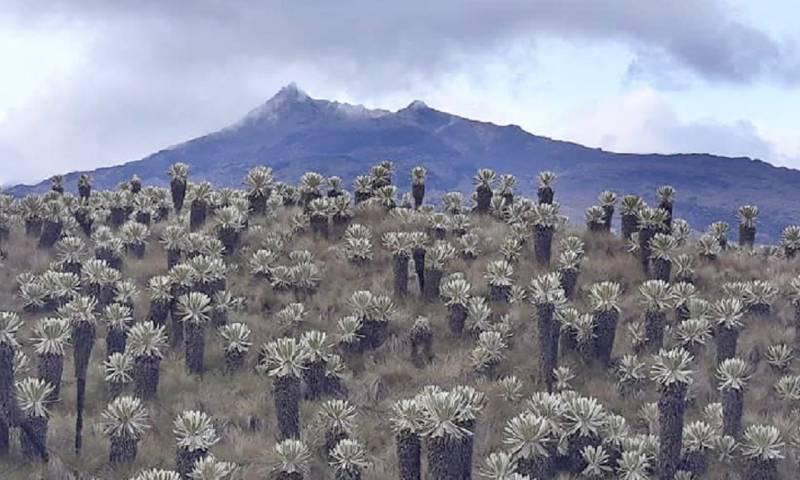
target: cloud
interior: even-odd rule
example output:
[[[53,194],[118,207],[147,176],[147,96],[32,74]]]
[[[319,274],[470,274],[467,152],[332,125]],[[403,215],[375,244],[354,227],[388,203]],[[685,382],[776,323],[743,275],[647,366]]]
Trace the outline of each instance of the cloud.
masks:
[[[732,123],[722,123],[712,118],[686,121],[678,116],[664,93],[648,88],[641,88],[568,113],[569,122],[564,122],[567,127],[559,131],[559,135],[587,145],[614,151],[641,153],[712,153],[732,157],[745,156],[781,165],[800,166],[800,155],[795,156],[764,136],[754,124],[746,120],[739,120]]]
[[[797,81],[798,53],[791,44],[784,44],[736,17],[730,5],[720,0],[674,0],[670,2],[643,2],[639,0],[540,0],[468,1],[455,0],[390,2],[355,0],[340,2],[253,2],[241,0],[222,2],[203,0],[190,2],[69,0],[60,3],[48,2],[51,7],[45,10],[35,2],[18,2],[16,10],[19,24],[36,24],[45,20],[100,30],[103,41],[96,46],[107,54],[128,61],[137,59],[154,66],[179,69],[217,66],[247,58],[341,66],[341,72],[370,72],[382,81],[393,78],[383,73],[426,72],[447,66],[461,57],[504,46],[510,39],[543,35],[591,40],[603,39],[628,43],[648,55],[656,51],[706,79],[745,82],[765,76]]]
[[[437,83],[457,72],[472,72],[485,63],[508,58],[509,50],[533,48],[543,38],[559,38],[583,44],[609,43],[629,46],[635,59],[630,70],[634,78],[655,81],[683,86],[688,77],[744,85],[755,81],[796,82],[800,74],[795,50],[734,16],[721,0],[654,2],[635,0],[468,0],[382,2],[363,0],[332,2],[268,1],[129,1],[77,0],[48,1],[10,0],[5,3],[0,29],[15,32],[38,32],[42,38],[52,38],[51,47],[57,57],[63,47],[61,38],[49,32],[66,32],[81,39],[73,69],[52,74],[28,103],[0,114],[0,143],[14,145],[29,162],[17,170],[16,179],[35,180],[59,170],[92,167],[135,159],[170,144],[214,130],[232,122],[293,79],[318,96],[369,99],[378,104],[398,91],[420,91],[419,86]],[[529,57],[524,67],[535,75],[536,64]]]
[[[11,146],[0,143],[0,159],[2,159],[2,168],[0,168],[0,186],[11,184],[12,182],[24,177],[27,172],[25,166],[29,163],[20,152]]]

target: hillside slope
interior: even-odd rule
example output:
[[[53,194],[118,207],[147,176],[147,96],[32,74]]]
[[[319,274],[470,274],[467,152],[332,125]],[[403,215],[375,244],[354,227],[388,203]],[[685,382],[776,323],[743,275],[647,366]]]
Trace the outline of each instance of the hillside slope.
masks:
[[[304,171],[315,170],[326,175],[338,175],[348,181],[382,159],[391,159],[398,167],[397,185],[407,189],[409,168],[423,163],[428,170],[428,189],[435,197],[448,190],[471,191],[471,177],[477,168],[489,166],[499,172],[517,175],[521,192],[530,195],[535,187],[536,172],[549,169],[558,173],[558,198],[568,216],[581,223],[583,211],[594,202],[598,191],[608,189],[621,193],[638,193],[651,201],[658,185],[671,184],[678,190],[676,215],[686,219],[699,231],[717,219],[734,222],[736,207],[750,202],[761,207],[760,241],[775,240],[784,225],[800,223],[800,197],[795,186],[800,185],[800,171],[777,167],[750,158],[729,158],[703,154],[650,155],[614,153],[534,135],[514,125],[502,126],[467,119],[433,109],[418,100],[395,112],[314,99],[291,84],[232,126],[161,151],[139,160],[90,172],[96,186],[107,189],[137,173],[146,184],[165,184],[167,166],[178,161],[191,164],[191,178],[208,180],[218,186],[238,186],[247,170],[262,163],[273,167],[277,179],[295,182]],[[18,196],[47,189],[47,181],[36,185],[12,187],[9,192]],[[71,189],[82,171],[65,176]]]

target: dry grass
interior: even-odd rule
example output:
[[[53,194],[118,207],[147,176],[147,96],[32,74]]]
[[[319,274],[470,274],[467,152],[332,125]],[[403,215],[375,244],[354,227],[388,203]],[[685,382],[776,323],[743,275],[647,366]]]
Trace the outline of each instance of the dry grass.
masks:
[[[99,361],[104,357],[104,331],[99,329],[89,372],[84,450],[79,458],[73,454],[75,384],[70,353],[66,358],[62,402],[53,409],[48,444],[53,458],[47,468],[26,463],[15,446],[11,455],[0,460],[0,479],[50,478],[124,478],[146,466],[173,467],[175,447],[171,420],[184,408],[199,408],[214,416],[223,438],[212,450],[218,457],[243,465],[245,479],[264,479],[277,432],[270,380],[254,373],[256,346],[287,333],[274,319],[274,314],[295,298],[290,294],[273,292],[267,283],[248,276],[243,251],[229,260],[242,268],[228,279],[229,290],[247,298],[247,309],[230,320],[246,322],[252,329],[255,346],[249,354],[245,370],[235,375],[225,375],[221,341],[213,334],[207,335],[205,375],[201,378],[185,375],[181,350],[173,351],[163,360],[158,398],[148,404],[153,426],[140,445],[137,462],[127,469],[111,470],[107,462],[108,446],[97,425],[107,397]],[[501,448],[503,425],[522,408],[499,398],[497,382],[473,371],[467,359],[473,340],[453,337],[446,326],[447,310],[440,302],[426,304],[417,298],[415,278],[410,278],[411,298],[398,301],[389,339],[380,349],[366,354],[344,381],[359,412],[356,436],[366,444],[374,462],[363,478],[372,479],[397,478],[396,461],[387,415],[394,400],[415,395],[422,386],[470,384],[487,393],[489,404],[477,422],[475,460]],[[367,267],[354,267],[336,256],[336,243],[314,239],[308,233],[298,234],[289,248],[310,250],[325,269],[320,291],[303,302],[310,313],[303,328],[334,332],[337,319],[349,312],[346,302],[354,290],[367,289],[377,293],[391,293],[391,257],[380,245],[380,235],[397,228],[383,212],[372,209],[354,219],[372,227],[376,259]],[[585,287],[600,280],[614,280],[622,283],[624,295],[614,354],[618,356],[631,351],[624,325],[641,317],[636,288],[644,279],[636,259],[625,253],[622,242],[611,235],[580,233],[588,244],[574,305],[586,310]],[[764,260],[725,253],[717,264],[705,264],[697,268],[697,284],[704,298],[718,299],[722,282],[732,280],[768,279],[782,286],[798,271],[799,262],[779,259]],[[529,305],[493,305],[495,312],[509,312],[514,322],[513,347],[497,370],[497,378],[513,374],[524,382],[526,396],[539,389],[535,319]],[[596,396],[610,410],[623,415],[636,426],[640,403],[658,399],[654,384],[635,399],[624,399],[615,391],[613,374],[568,356],[559,360],[578,374],[572,386],[582,394]],[[24,271],[43,272],[52,258],[17,228],[6,247],[10,254],[0,268],[0,310],[22,310],[15,294],[14,276]],[[779,423],[790,411],[772,392],[779,375],[770,371],[763,359],[746,393],[745,423]],[[743,356],[756,349],[763,353],[769,344],[792,341],[792,308],[783,300],[777,301],[769,318],[750,319],[738,345]],[[454,260],[447,270],[464,272],[476,295],[489,295],[484,275],[487,262],[499,258],[498,248],[507,227],[489,217],[473,221],[481,239],[482,255],[475,261]],[[710,344],[697,364],[692,390],[695,400],[687,411],[686,421],[702,418],[703,406],[719,399],[713,384],[714,347]],[[417,315],[429,316],[434,330],[435,359],[432,364],[420,370],[410,363],[407,333]],[[161,227],[154,227],[148,254],[144,260],[126,259],[123,276],[134,279],[143,292],[148,278],[166,271],[166,256],[156,240]],[[523,286],[543,270],[535,266],[529,244],[515,270],[516,281]],[[318,403],[302,402],[301,421],[309,434]],[[317,455],[310,478],[331,478],[332,472]],[[708,478],[724,478],[729,469],[721,464],[710,467]],[[145,294],[136,303],[136,316],[139,320],[148,312]],[[791,478],[789,460],[780,463],[784,478]],[[258,237],[246,236],[249,250],[258,245]],[[28,327],[40,316],[23,314]],[[267,231],[280,221],[262,225]],[[255,421],[259,428],[252,430],[248,426]],[[28,344],[25,351],[35,360]],[[290,212],[278,219],[285,222]]]

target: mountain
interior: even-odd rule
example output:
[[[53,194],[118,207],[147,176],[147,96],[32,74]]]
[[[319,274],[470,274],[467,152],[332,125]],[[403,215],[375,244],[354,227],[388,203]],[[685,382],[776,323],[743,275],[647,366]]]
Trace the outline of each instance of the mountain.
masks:
[[[207,179],[218,186],[239,186],[248,169],[261,164],[272,166],[277,180],[295,182],[303,172],[313,170],[326,175],[338,175],[348,181],[375,163],[389,158],[397,165],[397,185],[403,190],[409,189],[409,169],[418,164],[428,168],[428,198],[436,198],[445,191],[458,190],[468,193],[472,190],[471,177],[482,166],[518,176],[519,192],[530,196],[536,189],[536,173],[545,169],[557,172],[556,197],[566,214],[581,224],[584,210],[594,203],[601,190],[640,194],[653,203],[657,186],[671,184],[677,189],[675,216],[687,219],[695,229],[702,230],[712,221],[723,220],[735,225],[735,208],[746,203],[760,206],[760,241],[775,240],[785,225],[800,224],[800,171],[776,167],[759,160],[699,154],[630,154],[609,152],[531,134],[514,125],[503,126],[467,119],[431,108],[418,100],[395,112],[315,99],[291,84],[232,126],[155,153],[140,160],[89,172],[96,187],[111,188],[137,173],[145,184],[167,185],[166,167],[175,162],[189,163],[191,180]],[[36,185],[10,187],[9,192],[17,196],[47,190],[48,181]],[[71,189],[81,171],[64,176]]]

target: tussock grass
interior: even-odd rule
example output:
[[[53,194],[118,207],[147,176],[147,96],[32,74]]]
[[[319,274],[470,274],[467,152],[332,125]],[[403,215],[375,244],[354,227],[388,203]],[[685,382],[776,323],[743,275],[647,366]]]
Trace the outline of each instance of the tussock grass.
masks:
[[[348,298],[356,289],[391,295],[392,281],[391,255],[379,245],[382,234],[399,228],[380,208],[362,209],[353,221],[371,227],[375,258],[365,267],[354,266],[336,254],[340,241],[319,239],[306,232],[296,234],[287,249],[308,249],[323,268],[320,292],[302,300],[309,314],[301,327],[291,330],[277,323],[274,314],[297,298],[291,293],[274,292],[266,281],[247,274],[247,253],[258,249],[261,240],[253,228],[244,235],[241,251],[226,260],[240,268],[228,277],[228,290],[246,298],[245,310],[230,315],[230,321],[245,322],[252,330],[253,345],[241,372],[227,375],[219,336],[209,328],[206,335],[205,374],[201,377],[186,375],[181,348],[170,351],[162,362],[158,398],[147,404],[152,426],[142,441],[136,463],[113,471],[108,463],[108,444],[97,424],[109,398],[100,363],[105,356],[104,327],[99,327],[88,375],[84,448],[79,458],[72,451],[75,417],[75,388],[71,352],[66,355],[61,402],[53,408],[48,441],[53,460],[46,466],[32,465],[14,448],[9,456],[0,460],[0,479],[125,478],[146,466],[173,468],[176,454],[171,422],[182,409],[200,409],[212,415],[222,439],[212,450],[218,457],[242,465],[245,479],[265,478],[270,466],[270,454],[278,433],[269,379],[255,373],[257,346],[264,342],[314,328],[335,337],[337,319],[349,313]],[[414,276],[409,274],[410,297],[396,300],[397,311],[390,323],[389,338],[382,347],[351,359],[343,380],[358,411],[356,435],[367,447],[373,464],[363,478],[376,479],[397,478],[394,440],[389,429],[388,414],[393,401],[413,396],[425,385],[453,386],[467,383],[486,393],[488,404],[478,420],[475,436],[475,461],[502,448],[502,433],[505,422],[523,408],[501,398],[497,379],[513,374],[523,381],[523,399],[544,386],[538,375],[538,354],[535,310],[528,304],[514,305],[492,304],[495,314],[509,313],[513,324],[512,346],[491,377],[475,372],[468,359],[475,340],[466,335],[456,339],[447,329],[447,309],[440,301],[427,303],[419,299]],[[562,231],[553,239],[554,253],[561,237],[575,233],[586,241],[586,252],[572,306],[588,312],[587,288],[594,283],[611,279],[622,285],[621,315],[613,354],[616,358],[632,351],[625,326],[644,317],[636,289],[645,279],[637,259],[626,252],[623,242],[614,234]],[[761,356],[746,392],[744,424],[763,423],[785,425],[793,407],[778,400],[772,387],[779,377],[763,360],[768,345],[793,342],[793,307],[783,298],[777,299],[769,317],[748,317],[737,347],[742,357]],[[753,257],[736,253],[723,253],[716,263],[697,263],[696,284],[703,299],[718,299],[725,281],[764,279],[782,287],[797,274],[800,260]],[[577,377],[570,384],[579,393],[596,397],[611,411],[624,416],[636,426],[640,404],[658,400],[657,388],[651,383],[634,398],[623,398],[616,389],[614,373],[596,365],[588,365],[570,353],[559,358],[559,364],[570,366]],[[35,241],[16,228],[4,248],[10,253],[0,268],[0,310],[22,311],[14,279],[21,272],[43,272],[53,259],[52,252],[37,249]],[[488,297],[488,286],[484,276],[488,262],[500,258],[499,247],[509,227],[488,216],[470,219],[480,238],[481,255],[475,260],[454,259],[446,272],[463,272],[475,295]],[[720,399],[714,376],[714,347],[711,341],[697,361],[685,423],[703,418],[703,407]],[[133,279],[143,293],[149,278],[166,272],[166,253],[157,240],[164,224],[153,226],[145,259],[126,257],[122,277]],[[435,358],[430,365],[419,369],[410,362],[408,334],[415,317],[428,316],[433,329]],[[515,267],[515,283],[524,286],[535,276],[546,272],[534,263],[531,241]],[[319,447],[314,424],[319,402],[301,402],[301,424],[308,444]],[[250,225],[266,233],[287,222],[298,209],[290,209],[271,222],[255,221]],[[309,478],[328,478],[332,472],[319,455],[315,455]],[[148,297],[141,293],[134,306],[137,322],[147,317]],[[721,464],[709,469],[708,478],[726,478],[732,468]],[[42,314],[22,314],[27,326],[20,337],[27,338],[28,329]],[[783,478],[791,478],[793,470],[788,459],[779,463]],[[35,356],[27,342],[23,348],[35,364]]]

